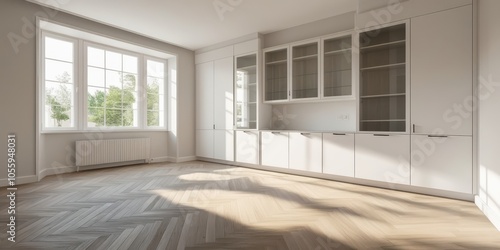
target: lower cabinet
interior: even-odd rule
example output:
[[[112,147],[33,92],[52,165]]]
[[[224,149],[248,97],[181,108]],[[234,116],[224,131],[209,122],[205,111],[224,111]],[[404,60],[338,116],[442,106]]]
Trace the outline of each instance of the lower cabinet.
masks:
[[[214,152],[214,159],[222,160],[227,161],[234,161],[234,131],[232,130],[214,130],[214,144],[213,148]]]
[[[196,156],[200,157],[209,158],[214,158],[214,130],[196,130]]]
[[[265,131],[261,133],[261,165],[266,166],[285,168],[288,168],[289,140],[289,133],[285,132],[275,132]]]
[[[196,130],[196,156],[201,157],[221,160],[228,161],[234,161],[234,130]]]
[[[322,173],[322,133],[305,133],[291,132],[289,135],[289,168],[291,169],[307,171],[311,172]]]
[[[355,160],[356,164],[355,171],[355,177],[359,178],[392,183],[403,184],[410,185],[410,135],[380,134],[355,134]]]
[[[350,177],[354,177],[355,161],[354,144],[355,146],[355,138],[354,134],[347,134],[327,133],[323,133],[323,173]]]
[[[259,131],[236,131],[236,150],[235,161],[241,163],[255,164],[258,165],[259,163]]]
[[[422,135],[412,135],[411,140],[411,185],[415,186],[431,188],[472,194],[473,190],[472,185],[472,173],[473,169],[472,164],[472,137],[468,136],[459,136],[437,137]]]

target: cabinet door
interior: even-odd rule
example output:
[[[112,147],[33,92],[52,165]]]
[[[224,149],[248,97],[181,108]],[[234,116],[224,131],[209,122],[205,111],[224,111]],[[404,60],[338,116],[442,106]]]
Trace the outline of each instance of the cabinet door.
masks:
[[[433,134],[435,129],[444,130],[444,134],[451,135],[472,135],[472,104],[469,99],[472,95],[473,46],[472,15],[472,6],[463,7],[414,18],[411,23],[411,93],[411,120],[415,127],[414,133],[421,134]]]
[[[288,89],[288,48],[282,48],[277,50],[269,51],[264,53],[265,61],[265,86],[264,101],[268,102],[287,101],[289,96]]]
[[[472,137],[468,136],[455,136],[443,138],[431,137],[420,135],[413,135],[411,147],[411,184],[416,186],[439,189],[472,194]]]
[[[233,129],[233,68],[233,57],[229,57],[227,58],[221,59],[214,62],[214,109],[215,129]]]
[[[392,183],[405,184],[410,185],[410,135],[390,135],[358,134],[355,137],[355,177],[359,178]]]
[[[196,154],[198,157],[213,158],[214,158],[214,130],[197,130],[196,133]]]
[[[261,148],[262,160],[261,165],[268,166],[284,168],[288,168],[288,160],[289,146],[288,148],[289,138],[288,133],[280,132],[261,132]]]
[[[214,130],[214,157],[212,158],[227,161],[234,161],[234,131],[232,130]]]
[[[325,133],[323,136],[323,173],[343,176],[354,177],[354,134],[340,134]]]
[[[196,65],[196,129],[213,129],[214,119],[214,62],[208,62]]]
[[[291,50],[292,52],[292,81],[291,90],[292,88],[291,97],[293,99],[300,99],[319,98],[319,45],[317,40],[315,42],[293,46]]]
[[[259,136],[258,132],[250,131],[236,131],[236,162],[252,164],[259,164]]]
[[[322,171],[322,134],[316,133],[290,133],[289,138],[290,142],[289,155],[289,168],[292,169],[321,173]]]

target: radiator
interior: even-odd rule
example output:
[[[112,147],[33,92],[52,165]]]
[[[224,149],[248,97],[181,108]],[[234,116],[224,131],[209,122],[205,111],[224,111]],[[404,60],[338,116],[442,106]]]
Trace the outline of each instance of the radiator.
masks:
[[[149,161],[150,157],[150,138],[136,138],[134,139],[125,139],[103,140],[94,140],[76,141],[76,161],[77,171],[79,171],[79,167],[86,166],[134,161],[141,160]]]

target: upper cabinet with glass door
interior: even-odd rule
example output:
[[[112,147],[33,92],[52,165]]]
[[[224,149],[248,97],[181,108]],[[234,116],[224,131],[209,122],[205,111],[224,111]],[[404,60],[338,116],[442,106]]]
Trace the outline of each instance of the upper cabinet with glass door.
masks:
[[[264,52],[265,62],[265,85],[264,102],[288,101],[288,47],[283,47],[285,48],[281,48]]]
[[[292,100],[305,99],[315,99],[319,98],[319,41],[314,41],[303,44],[299,44],[291,47],[292,53],[292,85],[291,98]]]
[[[323,85],[322,98],[353,97],[353,85],[352,81],[353,77],[352,62],[353,62],[352,41],[352,34],[343,34],[345,35],[336,36],[324,39],[323,40]]]
[[[360,33],[360,111],[360,120],[359,131],[407,132],[408,103],[407,92],[408,87],[407,84],[407,32],[406,23],[384,28],[375,31],[371,31]]]
[[[257,129],[257,78],[257,54],[244,55],[236,58],[235,93],[235,111],[236,109],[235,123],[237,129]]]

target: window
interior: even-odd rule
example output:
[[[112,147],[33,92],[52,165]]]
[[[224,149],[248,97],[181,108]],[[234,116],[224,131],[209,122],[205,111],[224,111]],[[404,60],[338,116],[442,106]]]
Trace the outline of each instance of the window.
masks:
[[[74,38],[46,31],[42,31],[42,57],[41,64],[43,71],[41,90],[43,102],[42,115],[42,125],[43,131],[56,131],[63,130],[82,131],[99,129],[120,131],[145,129],[150,130],[166,130],[167,76],[167,60],[147,54],[135,52],[82,39],[78,37]],[[148,49],[142,48],[141,52]],[[87,91],[75,91],[79,89]]]
[[[87,124],[88,127],[138,127],[138,57],[87,46],[87,55]]]
[[[74,113],[75,101],[74,89],[75,84],[74,71],[74,55],[75,45],[73,41],[54,36],[45,36],[43,40],[43,45],[44,49],[43,56],[43,98],[42,96],[44,110],[43,114],[44,127],[48,129],[67,128],[75,128],[75,117]]]

